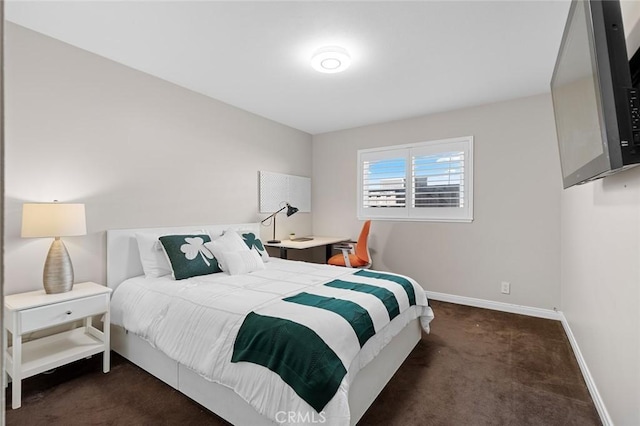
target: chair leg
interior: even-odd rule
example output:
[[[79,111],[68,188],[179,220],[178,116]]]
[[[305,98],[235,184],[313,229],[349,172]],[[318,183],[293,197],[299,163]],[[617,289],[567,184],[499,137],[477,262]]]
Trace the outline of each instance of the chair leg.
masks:
[[[342,252],[346,267],[350,268],[352,267],[350,261],[349,256],[350,250],[344,249],[342,249]]]

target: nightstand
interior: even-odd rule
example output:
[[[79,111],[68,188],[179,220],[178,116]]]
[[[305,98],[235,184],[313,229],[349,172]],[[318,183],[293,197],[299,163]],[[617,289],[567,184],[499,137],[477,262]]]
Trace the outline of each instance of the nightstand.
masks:
[[[106,374],[110,368],[110,288],[91,282],[74,284],[72,291],[55,294],[48,294],[41,290],[5,296],[5,313],[4,322],[6,330],[11,333],[12,346],[7,349],[5,339],[6,371],[12,380],[12,409],[21,407],[21,381],[26,378],[89,356],[103,352],[103,370]],[[83,326],[23,343],[21,338],[25,334],[78,320],[83,320]],[[103,332],[92,326],[92,316],[103,315]]]

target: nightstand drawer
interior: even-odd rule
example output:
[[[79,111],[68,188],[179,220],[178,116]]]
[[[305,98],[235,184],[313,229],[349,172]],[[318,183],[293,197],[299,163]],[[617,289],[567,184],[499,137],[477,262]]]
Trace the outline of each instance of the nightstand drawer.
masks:
[[[25,333],[73,321],[108,311],[109,296],[105,294],[91,297],[88,297],[20,311],[18,314],[20,319],[21,329],[21,333]]]

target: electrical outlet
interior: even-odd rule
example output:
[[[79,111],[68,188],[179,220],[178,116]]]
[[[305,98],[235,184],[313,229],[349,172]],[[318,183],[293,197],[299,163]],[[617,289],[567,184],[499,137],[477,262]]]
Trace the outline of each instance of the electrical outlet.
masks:
[[[510,294],[510,283],[505,281],[504,280],[501,284],[501,293],[506,294]]]

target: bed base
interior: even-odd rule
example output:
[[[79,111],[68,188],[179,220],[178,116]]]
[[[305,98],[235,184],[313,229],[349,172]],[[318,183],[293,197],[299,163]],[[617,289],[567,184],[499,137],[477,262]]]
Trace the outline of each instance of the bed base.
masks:
[[[111,345],[113,350],[122,356],[234,425],[278,425],[274,422],[261,415],[231,389],[225,386],[207,380],[183,365],[173,360],[154,348],[145,341],[132,333],[128,333],[121,327],[111,324]],[[404,328],[374,359],[358,372],[349,389],[349,403],[351,415],[351,425],[355,425],[370,406],[413,349],[421,339],[421,330],[419,319],[415,319]]]

